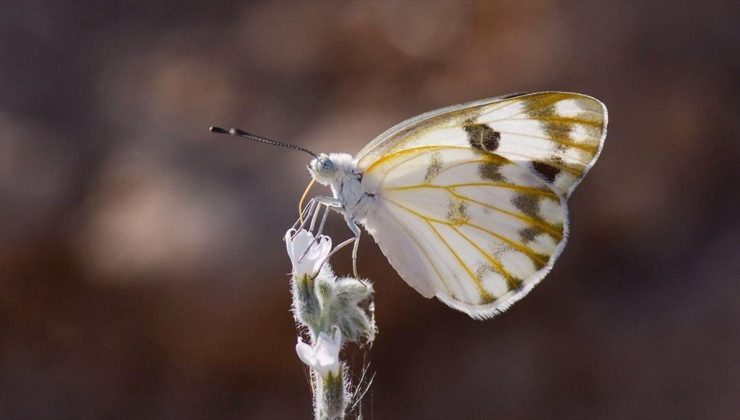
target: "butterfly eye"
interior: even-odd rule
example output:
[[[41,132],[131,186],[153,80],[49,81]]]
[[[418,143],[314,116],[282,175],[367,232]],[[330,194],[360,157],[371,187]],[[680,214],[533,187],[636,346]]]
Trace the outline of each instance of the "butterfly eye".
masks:
[[[316,168],[317,171],[322,174],[331,174],[335,172],[335,167],[333,163],[328,156],[320,156],[317,161]]]

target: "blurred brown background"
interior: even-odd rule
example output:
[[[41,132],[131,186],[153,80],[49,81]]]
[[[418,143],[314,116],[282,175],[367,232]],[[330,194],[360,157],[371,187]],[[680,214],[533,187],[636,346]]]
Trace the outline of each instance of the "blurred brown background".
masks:
[[[295,355],[295,331],[289,308],[288,259],[280,238],[296,217],[296,203],[308,180],[306,155],[207,133],[208,125],[236,126],[321,151],[355,152],[386,128],[404,119],[441,106],[513,92],[552,89],[582,92],[604,100],[610,111],[609,135],[602,158],[570,201],[572,231],[569,246],[548,278],[505,314],[485,322],[474,321],[436,301],[423,299],[401,281],[366,234],[360,249],[360,272],[375,281],[379,335],[371,354],[377,377],[363,407],[365,418],[602,418],[736,418],[740,409],[740,105],[740,8],[738,2],[291,3],[185,2],[5,2],[0,5],[0,419],[258,419],[309,418],[310,395],[303,367]],[[349,234],[338,217],[329,230],[337,241]],[[343,252],[334,263],[339,272],[349,272],[349,253]]]

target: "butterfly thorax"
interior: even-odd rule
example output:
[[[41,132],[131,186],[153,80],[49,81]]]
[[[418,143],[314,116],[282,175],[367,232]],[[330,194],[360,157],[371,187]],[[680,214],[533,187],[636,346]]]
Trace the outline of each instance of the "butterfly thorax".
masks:
[[[368,193],[362,185],[362,173],[358,170],[356,162],[351,155],[344,153],[333,153],[329,154],[322,154],[312,160],[309,166],[309,170],[313,178],[320,184],[330,187],[334,198],[342,203],[344,216],[356,222],[363,222],[373,200],[373,195]]]

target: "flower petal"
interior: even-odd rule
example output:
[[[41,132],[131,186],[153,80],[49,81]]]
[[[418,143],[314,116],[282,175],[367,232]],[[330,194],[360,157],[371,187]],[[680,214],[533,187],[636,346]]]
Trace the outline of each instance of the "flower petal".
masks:
[[[331,239],[327,236],[322,235],[317,238],[310,232],[302,228],[297,232],[291,229],[287,232],[285,237],[286,245],[286,250],[291,260],[293,267],[293,272],[296,277],[301,278],[307,275],[312,277],[317,274],[322,264],[328,256],[331,250]]]
[[[298,356],[304,364],[314,368],[317,364],[316,354],[315,349],[301,340],[299,337],[296,346],[296,351]]]
[[[293,245],[292,238],[295,233],[295,229],[289,229],[286,233],[284,237],[284,241],[286,245],[286,251],[289,256],[291,260],[292,263],[293,259]]]

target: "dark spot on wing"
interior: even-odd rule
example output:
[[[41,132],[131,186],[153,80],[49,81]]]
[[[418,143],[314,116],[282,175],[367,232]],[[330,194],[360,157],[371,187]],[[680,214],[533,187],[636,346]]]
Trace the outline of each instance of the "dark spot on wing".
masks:
[[[532,241],[540,234],[544,233],[542,230],[536,227],[527,227],[519,230],[518,233],[521,238],[523,243],[526,244]]]
[[[485,151],[492,152],[498,149],[501,136],[501,134],[485,124],[476,124],[469,120],[464,124],[463,128],[467,135],[470,146],[476,149]]]
[[[452,201],[452,199],[448,204],[448,212],[447,217],[450,223],[457,225],[466,223],[470,218],[468,211],[468,205],[465,201],[459,200]]]
[[[484,133],[481,140],[483,148],[488,151],[495,151],[499,146],[501,135],[499,132],[495,131],[489,127],[485,125]]]
[[[562,152],[568,149],[567,144],[572,141],[570,137],[573,127],[573,120],[569,118],[558,115],[556,104],[561,100],[571,99],[571,95],[564,93],[559,93],[553,92],[539,96],[535,96],[525,103],[527,115],[531,118],[539,121],[541,127],[547,136],[555,143],[555,150]]]
[[[479,176],[483,179],[492,181],[497,182],[505,182],[506,180],[504,176],[499,172],[501,165],[494,162],[486,161],[478,165],[478,172]]]
[[[425,184],[431,183],[432,179],[437,176],[441,172],[443,165],[441,160],[441,156],[439,152],[435,152],[431,157],[431,161],[427,169],[424,179]]]
[[[538,219],[540,218],[539,212],[540,208],[540,202],[539,204],[540,197],[535,195],[523,194],[517,194],[511,201],[514,206],[525,214],[531,217]]]
[[[535,267],[538,271],[545,267],[546,263],[550,258],[550,256],[543,254],[536,254],[537,258],[531,258],[532,262],[534,263]]]
[[[507,285],[510,291],[518,291],[522,289],[524,283],[521,279],[514,277],[512,277],[507,280]]]
[[[536,161],[531,163],[534,170],[538,172],[544,178],[551,183],[553,183],[556,177],[560,173],[560,169],[550,165],[546,163]]]

